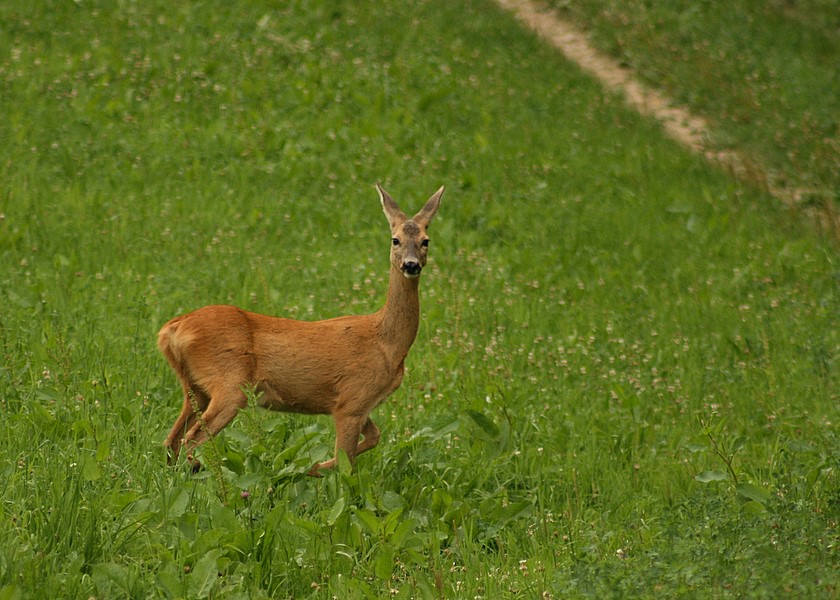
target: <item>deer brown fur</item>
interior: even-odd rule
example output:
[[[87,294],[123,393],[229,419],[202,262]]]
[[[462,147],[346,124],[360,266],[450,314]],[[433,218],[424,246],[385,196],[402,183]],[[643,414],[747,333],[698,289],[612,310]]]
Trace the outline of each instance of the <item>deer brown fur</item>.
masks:
[[[182,445],[187,448],[189,460],[196,466],[191,450],[228,425],[247,402],[246,389],[255,391],[261,407],[279,411],[332,415],[336,431],[335,456],[324,462],[315,464],[309,473],[316,476],[320,470],[334,467],[340,450],[353,462],[359,454],[377,446],[381,432],[368,415],[402,384],[405,360],[419,327],[418,275],[426,263],[428,243],[427,228],[438,209],[444,187],[437,191],[413,218],[408,219],[391,197],[377,184],[381,204],[391,226],[390,282],[385,305],[374,314],[342,317],[312,322],[267,316],[226,305],[207,306],[168,321],[160,330],[157,345],[179,378],[184,396],[182,409],[165,442],[171,463],[176,460]]]

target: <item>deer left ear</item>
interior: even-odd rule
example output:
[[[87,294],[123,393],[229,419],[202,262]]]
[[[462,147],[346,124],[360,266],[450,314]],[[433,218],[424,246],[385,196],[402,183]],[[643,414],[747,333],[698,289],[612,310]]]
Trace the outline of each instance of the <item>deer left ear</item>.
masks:
[[[444,186],[442,186],[436,193],[432,195],[421,210],[412,219],[425,229],[429,224],[437,212],[439,207],[441,198],[444,192]]]
[[[396,203],[386,191],[377,183],[376,188],[379,194],[382,206],[391,227],[393,229],[407,220],[407,218]]]

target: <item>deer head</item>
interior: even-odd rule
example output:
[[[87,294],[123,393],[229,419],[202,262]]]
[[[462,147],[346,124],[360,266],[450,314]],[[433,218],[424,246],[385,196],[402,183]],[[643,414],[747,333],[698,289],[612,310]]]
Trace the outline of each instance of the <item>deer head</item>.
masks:
[[[385,190],[378,183],[377,188],[384,211],[391,227],[392,241],[390,258],[392,266],[399,270],[406,278],[413,279],[418,277],[426,263],[429,240],[426,231],[430,222],[438,210],[444,187],[440,188],[435,194],[431,196],[422,209],[413,217],[409,219]]]

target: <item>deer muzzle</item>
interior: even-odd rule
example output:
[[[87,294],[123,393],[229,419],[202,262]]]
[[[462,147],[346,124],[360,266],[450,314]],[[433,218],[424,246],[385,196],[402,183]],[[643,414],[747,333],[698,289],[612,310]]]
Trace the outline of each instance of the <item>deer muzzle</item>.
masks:
[[[419,276],[422,269],[422,265],[418,262],[409,260],[402,262],[402,271],[405,276],[411,278]]]

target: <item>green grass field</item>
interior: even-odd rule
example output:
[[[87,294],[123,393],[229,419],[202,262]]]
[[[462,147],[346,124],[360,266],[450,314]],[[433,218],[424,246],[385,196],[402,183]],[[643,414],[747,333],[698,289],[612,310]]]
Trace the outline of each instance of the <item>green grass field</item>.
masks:
[[[838,436],[840,253],[802,218],[688,153],[545,46],[489,1],[172,3],[30,2],[0,2],[0,473],[0,598],[490,598],[833,597],[840,593],[840,440]],[[302,474],[332,451],[330,419],[248,410],[201,452],[206,469],[193,477],[185,463],[169,469],[161,445],[182,403],[175,378],[154,346],[157,329],[172,316],[209,303],[234,303],[247,309],[308,320],[376,310],[385,299],[390,237],[373,185],[378,180],[411,212],[443,183],[448,189],[431,230],[430,262],[421,281],[422,322],[402,387],[372,415],[384,433],[379,447],[319,480]]]
[[[725,3],[703,2],[688,4],[658,0],[588,0],[584,2],[548,1],[565,18],[569,18],[587,30],[593,42],[636,71],[644,81],[659,88],[696,113],[702,114],[712,124],[711,143],[714,148],[737,148],[753,163],[753,177],[760,181],[762,171],[773,187],[789,192],[796,202],[829,210],[836,220],[840,197],[840,71],[840,11],[835,0],[734,0]]]

